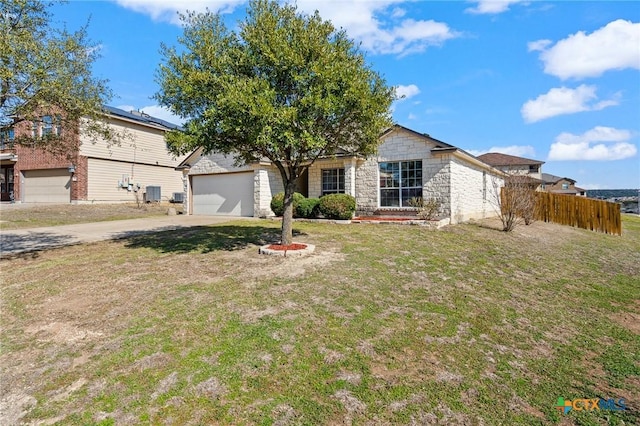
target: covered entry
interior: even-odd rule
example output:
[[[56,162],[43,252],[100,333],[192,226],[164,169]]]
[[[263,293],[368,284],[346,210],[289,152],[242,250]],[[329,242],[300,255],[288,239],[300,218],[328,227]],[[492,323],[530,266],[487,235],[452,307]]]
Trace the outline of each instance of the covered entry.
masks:
[[[254,172],[243,172],[241,173],[230,173],[207,175],[196,175],[192,177],[193,214],[198,215],[216,215],[239,216],[254,216]]]

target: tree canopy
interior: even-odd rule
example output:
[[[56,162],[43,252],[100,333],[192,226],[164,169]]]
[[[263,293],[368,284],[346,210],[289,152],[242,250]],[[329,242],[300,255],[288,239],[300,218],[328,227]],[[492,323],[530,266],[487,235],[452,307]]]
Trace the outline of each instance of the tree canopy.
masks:
[[[0,131],[6,130],[24,121],[37,122],[44,116],[55,117],[55,127],[61,131],[42,134],[16,133],[16,143],[29,143],[54,152],[63,153],[69,149],[68,138],[62,138],[62,134],[75,134],[80,124],[84,132],[95,139],[99,137],[110,139],[114,136],[103,120],[102,109],[111,94],[104,80],[97,79],[92,76],[92,66],[98,55],[98,46],[89,41],[86,25],[74,32],[52,25],[51,7],[56,3],[36,0],[3,0],[0,6]]]
[[[363,54],[343,30],[337,31],[330,22],[322,20],[318,13],[309,16],[298,12],[296,7],[267,0],[250,1],[247,15],[237,31],[230,31],[224,24],[219,14],[189,12],[180,16],[184,25],[184,33],[178,40],[180,48],[162,46],[164,60],[157,73],[160,90],[155,96],[159,103],[187,120],[183,130],[169,133],[166,140],[176,153],[185,153],[200,147],[207,151],[234,155],[240,164],[269,159],[279,170],[285,187],[285,210],[283,223],[282,244],[291,242],[292,197],[297,179],[316,159],[345,151],[365,155],[375,152],[381,132],[391,125],[389,107],[394,98],[393,88],[387,86],[383,78],[368,65]]]

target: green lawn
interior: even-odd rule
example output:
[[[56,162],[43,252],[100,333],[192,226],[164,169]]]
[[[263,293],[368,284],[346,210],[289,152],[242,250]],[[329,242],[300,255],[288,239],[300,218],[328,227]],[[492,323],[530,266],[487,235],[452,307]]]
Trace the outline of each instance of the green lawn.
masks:
[[[306,258],[276,258],[257,254],[258,245],[278,237],[277,221],[243,221],[55,250],[32,257],[2,261],[2,333],[0,363],[3,398],[19,408],[13,419],[76,425],[99,424],[435,424],[495,425],[532,424],[628,425],[640,422],[640,218],[625,216],[622,238],[539,222],[508,234],[473,225],[461,225],[434,232],[417,226],[392,225],[295,223],[296,241],[316,243],[316,254]],[[555,407],[558,398],[625,398],[626,411],[572,411],[563,416]]]

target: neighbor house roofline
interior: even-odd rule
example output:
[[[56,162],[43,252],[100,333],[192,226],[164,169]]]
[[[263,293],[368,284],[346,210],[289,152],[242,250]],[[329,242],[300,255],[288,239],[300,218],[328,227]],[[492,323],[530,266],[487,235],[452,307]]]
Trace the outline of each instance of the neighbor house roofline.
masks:
[[[506,173],[480,160],[476,157],[470,154],[465,151],[453,146],[443,148],[433,148],[430,152],[434,155],[451,154],[461,159],[477,166],[481,168],[491,172],[493,174],[501,176],[506,176]]]
[[[500,153],[488,153],[477,156],[480,160],[490,165],[495,167],[500,166],[509,166],[532,165],[541,165],[545,163],[544,161],[537,160],[521,157]]]
[[[566,180],[574,184],[576,183],[576,180],[570,178],[558,176],[546,173],[542,173],[542,178],[545,183],[552,183],[554,184],[562,180]]]

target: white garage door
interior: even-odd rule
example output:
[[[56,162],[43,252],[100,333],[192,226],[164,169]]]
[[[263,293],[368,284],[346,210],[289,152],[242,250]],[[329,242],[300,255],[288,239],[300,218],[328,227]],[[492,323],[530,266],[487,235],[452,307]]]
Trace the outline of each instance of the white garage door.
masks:
[[[237,173],[197,176],[192,177],[193,209],[193,214],[198,215],[254,216],[254,185],[253,172],[248,173]]]
[[[67,169],[63,169],[32,170],[24,172],[23,201],[27,203],[70,203],[70,194],[71,176]]]

